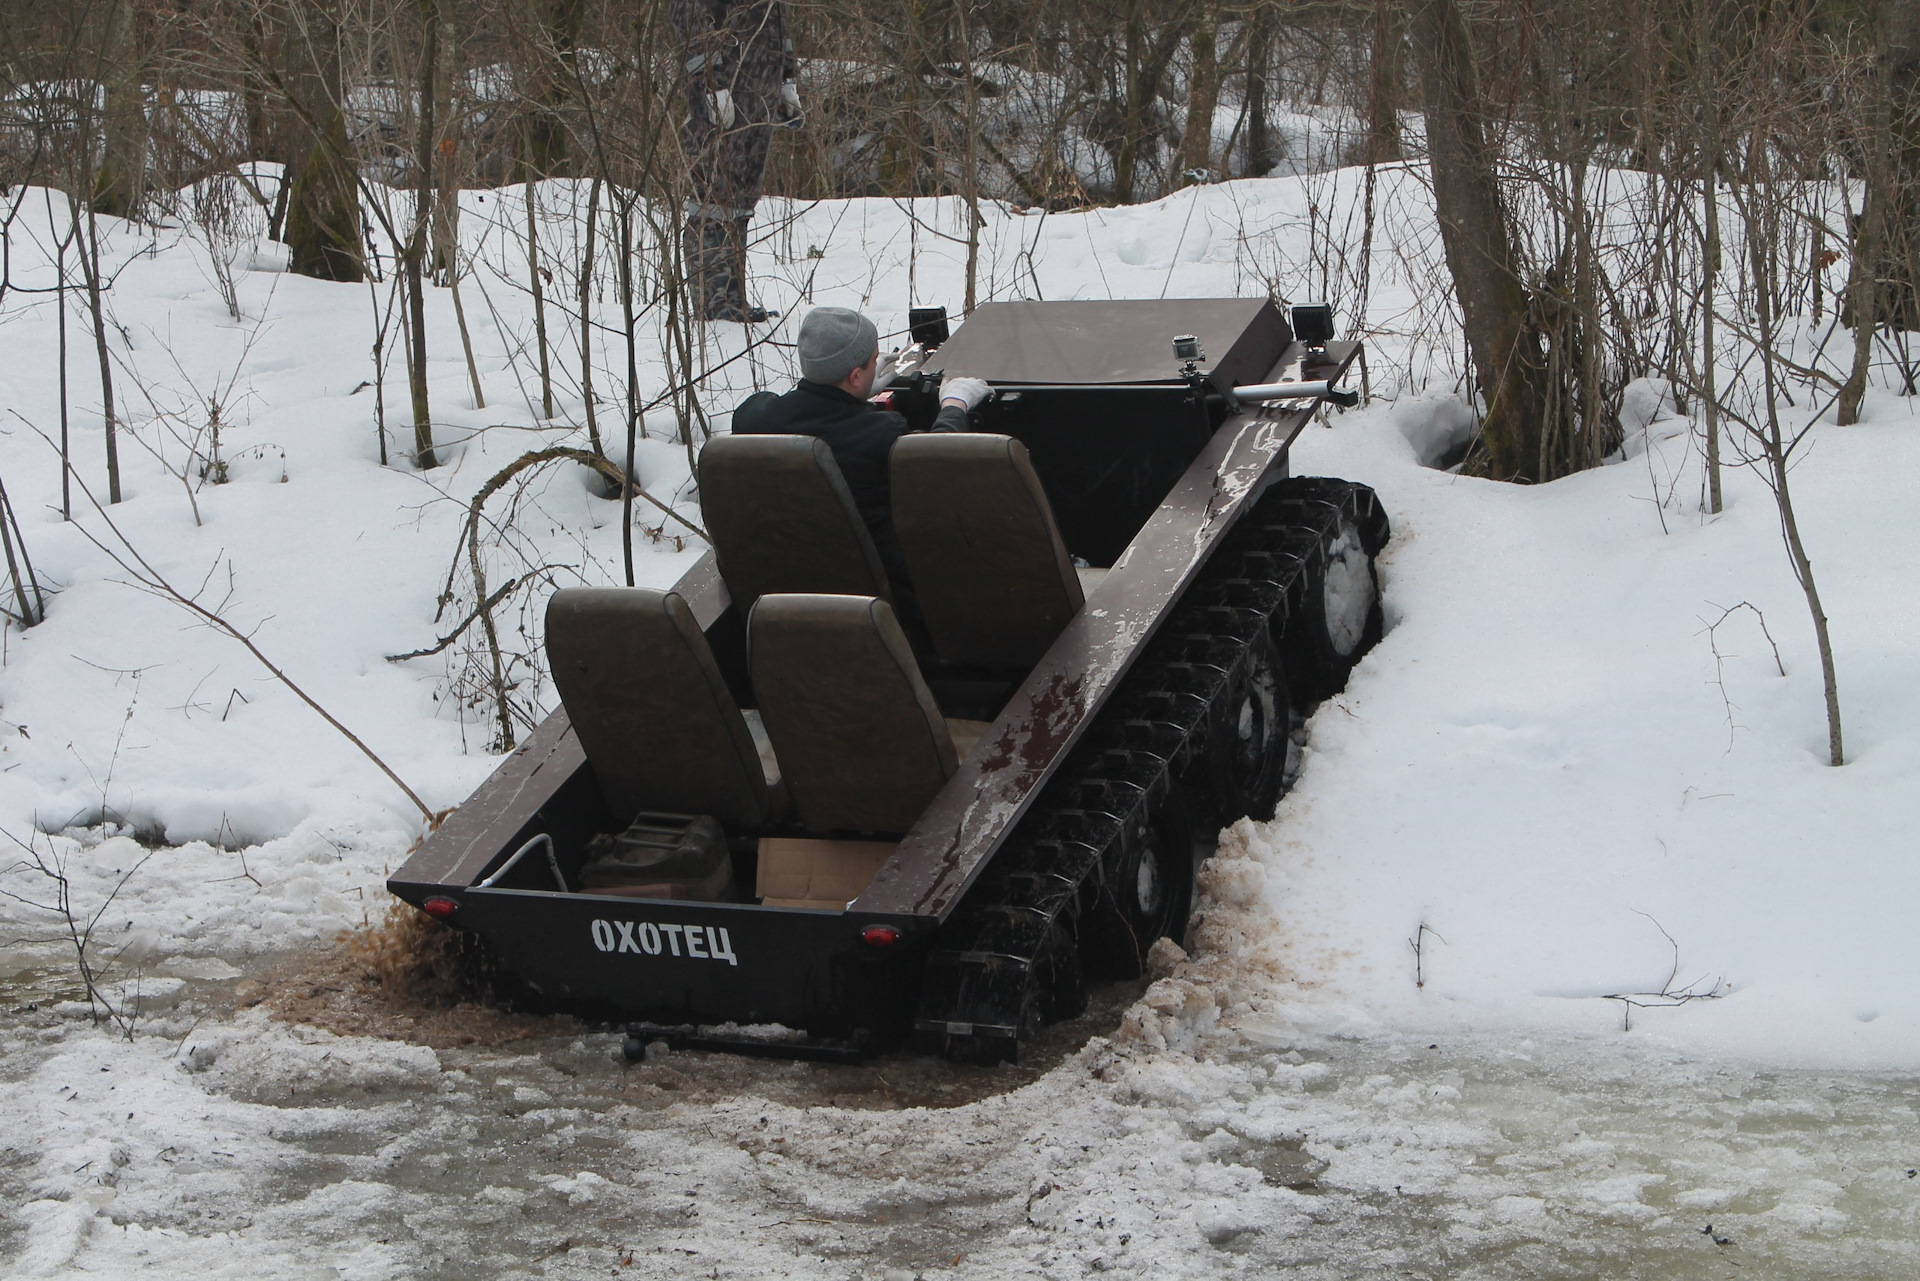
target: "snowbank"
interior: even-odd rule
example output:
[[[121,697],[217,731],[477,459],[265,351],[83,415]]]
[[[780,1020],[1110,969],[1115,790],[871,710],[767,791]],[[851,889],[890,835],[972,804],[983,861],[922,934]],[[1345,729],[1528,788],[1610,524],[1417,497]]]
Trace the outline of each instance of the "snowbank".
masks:
[[[1285,968],[1385,1027],[1616,1032],[1623,1026],[1674,1048],[1782,1063],[1909,1067],[1920,1061],[1920,1011],[1901,956],[1904,922],[1920,888],[1910,835],[1920,824],[1920,696],[1913,679],[1920,629],[1910,585],[1920,579],[1920,544],[1904,514],[1920,470],[1912,403],[1888,399],[1858,428],[1820,428],[1793,479],[1800,518],[1833,632],[1849,764],[1828,767],[1820,668],[1806,606],[1787,559],[1771,494],[1749,469],[1727,470],[1724,514],[1702,518],[1697,443],[1682,420],[1652,422],[1653,454],[1529,490],[1407,466],[1404,439],[1367,421],[1310,434],[1295,455],[1300,469],[1369,479],[1395,521],[1395,541],[1381,563],[1389,632],[1341,696],[1315,718],[1303,781],[1265,836]],[[1630,1011],[1610,993],[1662,1006],[1660,994],[1692,991],[1713,999]],[[1424,989],[1413,982],[1417,933]]]

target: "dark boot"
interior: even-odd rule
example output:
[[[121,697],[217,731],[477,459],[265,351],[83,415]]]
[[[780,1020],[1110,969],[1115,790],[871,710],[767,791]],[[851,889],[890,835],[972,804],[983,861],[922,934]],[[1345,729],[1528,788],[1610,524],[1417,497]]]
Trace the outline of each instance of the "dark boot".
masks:
[[[688,301],[696,316],[704,320],[739,320],[738,315],[728,314],[729,279],[731,275],[724,223],[702,218],[689,223],[683,231],[683,261],[688,291]]]
[[[757,304],[750,303],[745,299],[746,263],[746,247],[750,218],[735,218],[729,229],[728,243],[729,287],[729,303],[742,313],[747,323],[763,323],[776,314]]]
[[[688,229],[689,271],[701,317],[707,320],[740,323],[760,323],[769,319],[769,313],[763,308],[747,303],[744,296],[744,220],[725,222],[704,219]],[[698,248],[694,250],[696,233]]]

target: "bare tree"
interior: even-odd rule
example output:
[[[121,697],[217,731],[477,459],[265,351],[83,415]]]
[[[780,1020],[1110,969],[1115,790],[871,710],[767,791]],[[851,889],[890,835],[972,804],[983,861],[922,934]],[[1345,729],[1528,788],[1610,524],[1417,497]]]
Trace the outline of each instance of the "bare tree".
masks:
[[[109,0],[101,7],[99,49],[99,78],[102,83],[104,151],[92,191],[92,204],[97,212],[124,217],[132,216],[139,210],[145,190],[148,140],[147,113],[143,80],[148,44],[142,40],[134,0]]]
[[[277,7],[283,20],[289,71],[284,77],[276,67],[258,67],[288,104],[294,161],[284,233],[294,272],[327,280],[360,281],[364,271],[364,243],[358,183],[345,116],[345,84],[342,51],[343,0],[265,0]]]
[[[1541,480],[1541,428],[1547,413],[1546,356],[1509,228],[1510,214],[1500,188],[1496,150],[1486,131],[1487,110],[1467,26],[1454,0],[1417,0],[1409,26],[1425,96],[1428,148],[1440,230],[1485,406],[1483,431],[1489,474],[1500,480]]]
[[[1213,122],[1220,101],[1221,85],[1219,49],[1221,11],[1217,0],[1195,0],[1189,36],[1189,64],[1187,90],[1187,116],[1182,136],[1178,165],[1182,182],[1211,180],[1213,173]]]
[[[1837,403],[1839,425],[1857,423],[1867,388],[1876,331],[1881,327],[1920,328],[1920,274],[1913,263],[1914,223],[1920,216],[1920,126],[1913,113],[1920,104],[1920,0],[1873,0],[1864,7],[1862,26],[1850,34],[1861,42],[1866,62],[1857,147],[1864,200],[1854,228],[1845,317],[1853,333],[1852,366]]]

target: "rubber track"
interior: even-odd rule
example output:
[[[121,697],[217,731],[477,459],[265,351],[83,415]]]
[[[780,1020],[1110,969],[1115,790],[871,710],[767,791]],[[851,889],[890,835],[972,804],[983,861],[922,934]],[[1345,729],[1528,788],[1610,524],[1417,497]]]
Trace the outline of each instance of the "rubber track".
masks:
[[[1077,947],[1079,926],[1102,900],[1112,843],[1176,785],[1185,786],[1199,821],[1215,825],[1230,818],[1211,804],[1205,730],[1209,709],[1262,629],[1274,625],[1277,641],[1300,606],[1327,533],[1342,516],[1353,518],[1370,555],[1386,543],[1389,528],[1371,488],[1326,478],[1289,478],[1276,483],[1228,534],[1059,772],[965,899],[928,959],[914,1028],[918,1048],[964,1062],[1017,1061],[1019,1041],[1034,1024],[1078,1015],[1085,1002],[1075,969],[1071,992],[1051,994],[1037,1011],[1027,977],[1037,968],[1062,967],[1061,946]]]

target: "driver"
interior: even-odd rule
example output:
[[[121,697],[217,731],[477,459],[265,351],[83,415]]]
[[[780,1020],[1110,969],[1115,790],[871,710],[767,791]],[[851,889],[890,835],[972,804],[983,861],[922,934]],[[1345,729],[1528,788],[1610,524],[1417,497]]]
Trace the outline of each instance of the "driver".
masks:
[[[905,417],[868,401],[879,372],[878,332],[872,321],[852,309],[824,306],[813,309],[799,327],[797,345],[802,376],[795,389],[781,396],[766,390],[749,397],[732,414],[733,433],[812,434],[827,443],[895,584],[904,582],[903,563],[890,512],[889,455],[894,442],[911,430]],[[947,376],[941,385],[941,406],[931,431],[947,432],[969,431],[968,413],[987,397],[989,386],[979,378]]]

